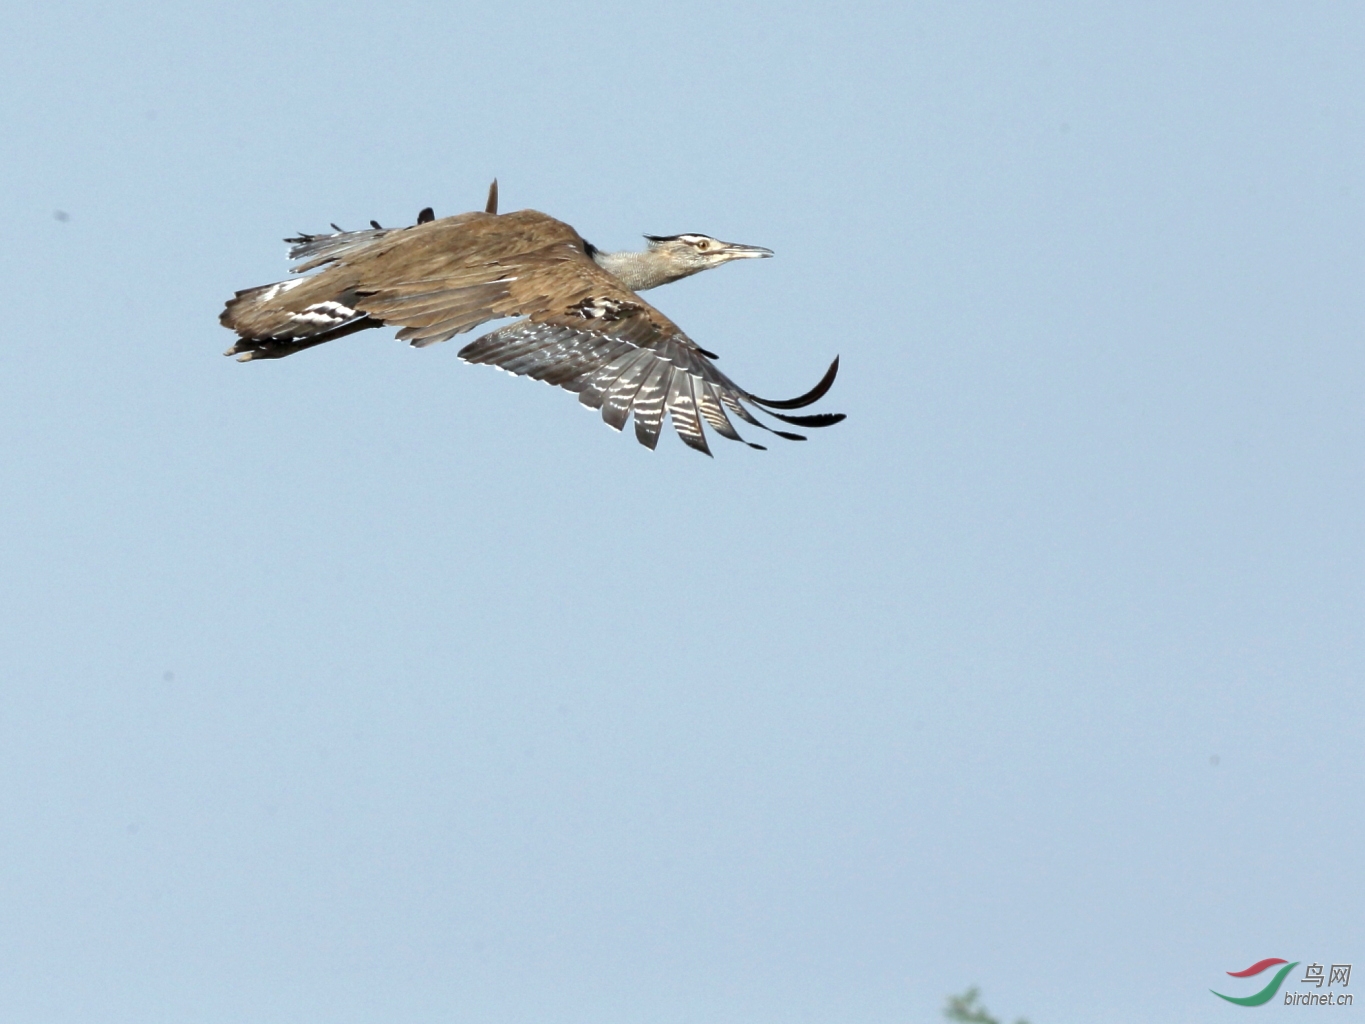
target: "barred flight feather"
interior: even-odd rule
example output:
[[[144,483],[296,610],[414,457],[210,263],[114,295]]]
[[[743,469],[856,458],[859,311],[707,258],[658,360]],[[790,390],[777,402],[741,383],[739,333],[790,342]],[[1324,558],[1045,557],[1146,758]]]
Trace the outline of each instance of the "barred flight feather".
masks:
[[[640,387],[632,404],[637,440],[652,450],[656,447],[660,432],[668,383],[673,371],[665,362],[655,362]]]
[[[607,422],[612,422],[607,406],[620,403],[625,388],[629,388],[629,396],[633,397],[650,365],[650,353],[642,348],[632,348],[605,366],[585,382],[579,393],[579,401],[589,408],[602,408],[602,417]],[[631,409],[628,398],[620,422],[616,426],[619,431]]]
[[[667,400],[668,413],[681,439],[690,447],[711,455],[697,411],[693,388],[693,376],[685,371],[674,370]]]
[[[652,366],[649,354],[642,352],[639,358],[628,365],[611,385],[601,405],[603,420],[618,431],[623,429],[628,419],[635,399]]]

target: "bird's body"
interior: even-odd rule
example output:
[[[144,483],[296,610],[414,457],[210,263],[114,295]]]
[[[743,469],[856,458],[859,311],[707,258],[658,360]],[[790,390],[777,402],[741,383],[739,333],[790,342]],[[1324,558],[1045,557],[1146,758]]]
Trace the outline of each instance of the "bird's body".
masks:
[[[398,337],[418,347],[443,341],[493,319],[520,315],[523,319],[480,338],[459,352],[466,361],[491,364],[577,392],[583,404],[602,410],[603,419],[619,431],[633,414],[638,440],[653,449],[666,410],[685,444],[709,453],[701,421],[727,437],[741,441],[725,410],[766,429],[743,404],[750,403],[787,422],[814,427],[840,421],[843,415],[787,416],[770,410],[801,408],[821,398],[832,383],[838,360],[812,393],[786,402],[763,401],[733,384],[674,323],[638,296],[641,291],[735,259],[772,255],[768,249],[724,243],[700,234],[650,238],[650,247],[641,253],[602,253],[568,225],[531,209],[498,216],[495,190],[490,193],[489,210],[436,219],[425,209],[413,227],[389,230],[379,228],[289,239],[296,273],[318,273],[236,293],[219,319],[240,336],[228,354],[243,360],[279,358],[368,327],[399,326]]]

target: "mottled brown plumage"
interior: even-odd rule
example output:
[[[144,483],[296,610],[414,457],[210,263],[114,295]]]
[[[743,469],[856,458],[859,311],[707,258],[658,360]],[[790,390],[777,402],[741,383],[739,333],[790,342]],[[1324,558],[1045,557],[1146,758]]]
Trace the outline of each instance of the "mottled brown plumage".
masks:
[[[297,273],[318,271],[308,276],[240,292],[226,305],[220,321],[240,336],[228,353],[244,360],[282,357],[369,327],[398,326],[398,337],[418,347],[443,341],[492,319],[521,315],[524,319],[484,336],[462,349],[459,356],[470,362],[488,363],[577,392],[583,404],[601,409],[604,421],[619,431],[633,414],[638,440],[653,449],[666,410],[685,443],[709,454],[702,421],[727,438],[741,440],[726,412],[769,430],[744,406],[747,402],[786,422],[815,428],[840,421],[843,415],[787,416],[771,410],[799,408],[818,400],[831,386],[839,360],[810,394],[780,403],[759,399],[731,382],[673,322],[638,296],[622,277],[644,289],[737,258],[770,254],[769,250],[723,243],[698,234],[652,239],[649,252],[634,254],[600,254],[570,226],[531,209],[498,216],[495,181],[486,211],[436,219],[425,209],[413,227],[390,230],[381,228],[291,239]],[[793,440],[801,435],[775,431]]]

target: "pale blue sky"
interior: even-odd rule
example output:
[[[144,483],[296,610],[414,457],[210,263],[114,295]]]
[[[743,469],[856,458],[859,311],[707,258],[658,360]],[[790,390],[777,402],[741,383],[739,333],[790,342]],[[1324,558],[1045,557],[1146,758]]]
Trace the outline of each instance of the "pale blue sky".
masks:
[[[1362,962],[1365,507],[1365,12],[1355,4],[1260,4],[256,4],[76,5],[9,9],[0,64],[4,316],[0,394],[0,1017],[34,1022],[477,1022],[481,1024],[906,1024],[937,1019],[944,995],[980,983],[992,1008],[1039,1023],[1239,1018],[1207,990],[1260,957]],[[762,454],[720,440],[710,461],[667,436],[652,455],[559,392],[370,332],[275,363],[236,365],[216,316],[232,291],[285,276],[283,235],[479,208],[496,174],[506,210],[532,206],[569,221],[600,247],[633,247],[641,234],[698,231],[777,250],[651,295],[745,387],[776,396],[805,390],[837,352],[845,368],[825,408],[850,414],[845,424]]]

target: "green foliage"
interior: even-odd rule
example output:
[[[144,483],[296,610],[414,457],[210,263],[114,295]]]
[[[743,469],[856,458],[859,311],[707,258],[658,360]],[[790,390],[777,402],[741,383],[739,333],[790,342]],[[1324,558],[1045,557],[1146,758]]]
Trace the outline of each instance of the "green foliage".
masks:
[[[943,1012],[947,1019],[964,1024],[1001,1024],[998,1018],[991,1015],[984,1006],[978,1002],[979,989],[974,986],[960,995],[950,996]],[[1029,1024],[1024,1018],[1019,1018],[1015,1024]]]

